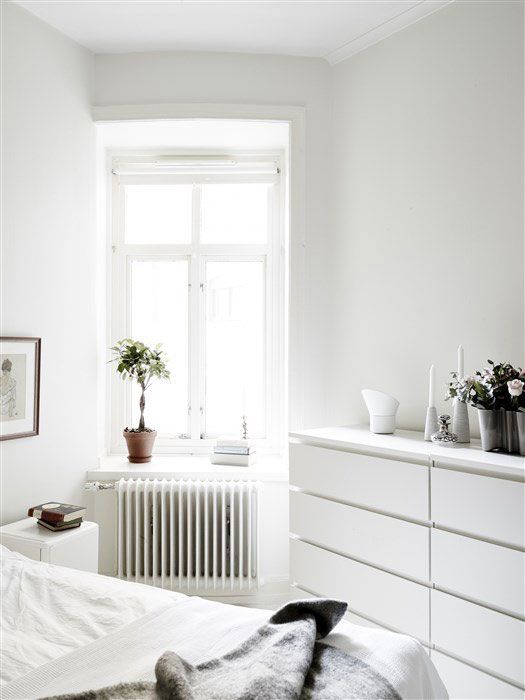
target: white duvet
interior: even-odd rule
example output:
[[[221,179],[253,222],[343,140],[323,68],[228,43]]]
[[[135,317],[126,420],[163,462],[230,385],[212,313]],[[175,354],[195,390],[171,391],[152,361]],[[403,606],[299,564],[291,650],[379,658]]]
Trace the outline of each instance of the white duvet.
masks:
[[[104,686],[126,680],[153,679],[155,660],[167,649],[172,649],[193,664],[224,654],[249,636],[270,614],[266,611],[226,605],[138,584],[33,561],[0,546],[2,610],[1,623],[1,697],[28,699]],[[381,673],[396,689],[402,698],[448,698],[445,689],[425,650],[418,642],[406,636],[358,626],[342,621],[326,641],[360,658]]]

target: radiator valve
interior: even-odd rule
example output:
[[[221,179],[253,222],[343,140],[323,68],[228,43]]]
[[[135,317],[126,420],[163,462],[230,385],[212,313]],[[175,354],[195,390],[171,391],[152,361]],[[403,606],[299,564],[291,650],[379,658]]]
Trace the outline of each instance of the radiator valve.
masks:
[[[85,482],[83,489],[87,491],[93,492],[105,490],[110,490],[115,488],[114,482],[105,482],[93,481]]]

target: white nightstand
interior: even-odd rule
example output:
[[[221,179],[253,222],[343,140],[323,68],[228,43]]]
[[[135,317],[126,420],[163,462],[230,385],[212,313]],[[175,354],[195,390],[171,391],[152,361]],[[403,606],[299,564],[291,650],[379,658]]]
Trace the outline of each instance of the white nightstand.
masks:
[[[51,532],[39,526],[35,518],[28,518],[0,527],[0,544],[31,559],[81,570],[98,573],[98,524],[90,522],[83,522],[80,527],[60,532]]]

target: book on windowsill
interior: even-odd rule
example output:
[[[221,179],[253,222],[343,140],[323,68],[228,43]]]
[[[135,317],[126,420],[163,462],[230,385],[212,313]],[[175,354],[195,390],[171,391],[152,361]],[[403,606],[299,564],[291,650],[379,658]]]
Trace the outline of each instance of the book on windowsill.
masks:
[[[254,449],[255,447],[255,441],[250,439],[238,438],[231,437],[225,436],[217,438],[216,445],[217,448],[221,448],[225,447],[234,448],[234,447]]]
[[[54,524],[41,519],[37,521],[38,525],[47,529],[53,532],[60,532],[80,527],[83,519],[79,518],[72,521],[67,522],[59,524]]]
[[[28,516],[43,520],[49,523],[55,523],[70,522],[82,517],[86,514],[86,508],[81,506],[66,504],[55,502],[49,502],[29,508],[28,512]]]
[[[230,466],[250,466],[256,463],[257,459],[257,454],[254,452],[250,454],[222,454],[214,452],[210,457],[212,464]]]
[[[214,448],[214,454],[222,454],[247,455],[252,454],[256,451],[255,447],[251,447],[225,446],[218,446]]]

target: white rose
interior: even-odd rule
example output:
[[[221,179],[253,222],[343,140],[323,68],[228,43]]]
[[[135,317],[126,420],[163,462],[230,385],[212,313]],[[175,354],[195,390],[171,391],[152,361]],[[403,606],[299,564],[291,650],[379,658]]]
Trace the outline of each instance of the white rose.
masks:
[[[525,383],[519,379],[515,379],[507,382],[508,389],[510,396],[518,397],[522,394]]]

